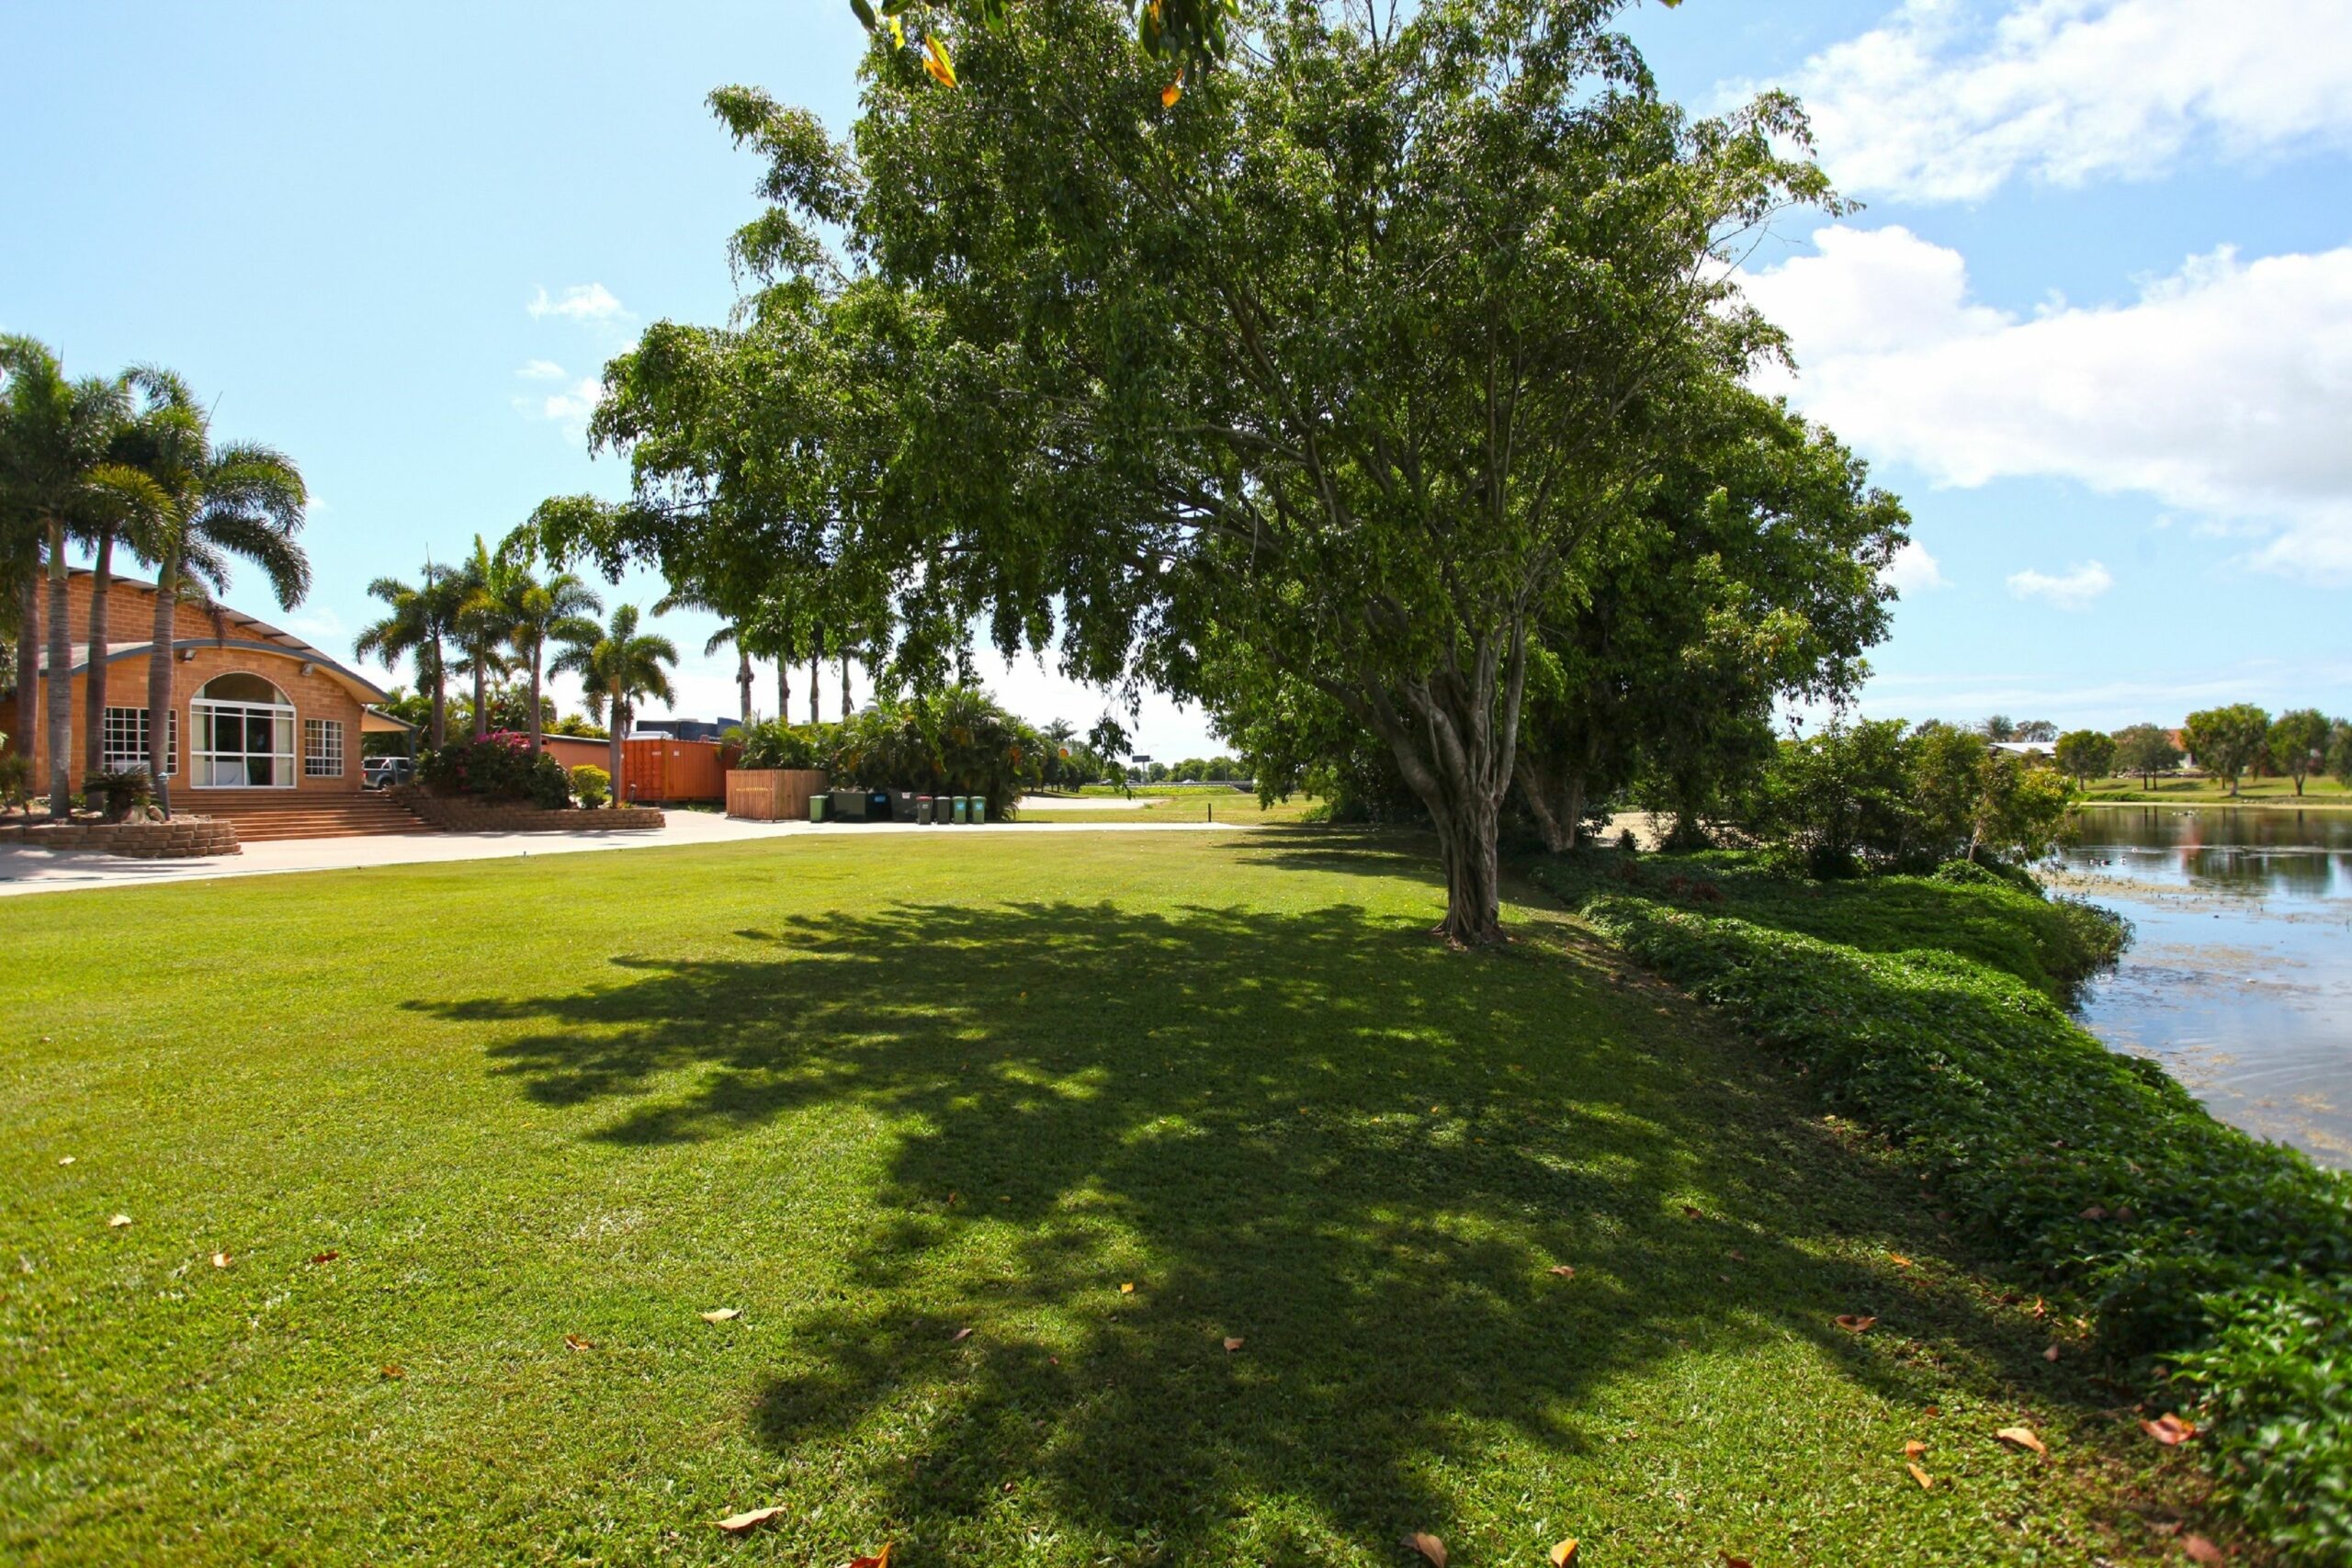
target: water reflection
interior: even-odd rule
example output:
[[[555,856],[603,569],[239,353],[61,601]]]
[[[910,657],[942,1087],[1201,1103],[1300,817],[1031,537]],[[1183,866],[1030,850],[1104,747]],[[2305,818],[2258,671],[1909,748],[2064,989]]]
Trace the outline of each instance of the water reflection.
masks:
[[[2091,808],[2081,814],[2079,841],[2064,855],[2063,884],[2131,918],[2138,939],[2116,972],[2093,987],[2083,1005],[2084,1022],[2116,1047],[2156,1055],[2219,1115],[2267,1136],[2295,1144],[2325,1163],[2352,1167],[2352,812],[2130,806]]]

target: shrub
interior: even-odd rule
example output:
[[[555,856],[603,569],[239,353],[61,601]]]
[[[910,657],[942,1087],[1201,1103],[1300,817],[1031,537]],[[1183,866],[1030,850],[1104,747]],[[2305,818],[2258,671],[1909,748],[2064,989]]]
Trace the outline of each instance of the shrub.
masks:
[[[1676,908],[1606,874],[1608,856],[1531,868],[1639,960],[1731,1014],[1759,1041],[1802,1064],[1828,1099],[1883,1134],[1962,1224],[2095,1310],[2102,1340],[2120,1356],[2170,1359],[2183,1385],[2203,1403],[2209,1435],[2202,1448],[2249,1520],[2295,1562],[2345,1562],[2352,1547],[2352,1364],[2342,1302],[2352,1262],[2352,1180],[2217,1122],[2154,1063],[2110,1052],[2019,974],[2029,959],[2059,976],[2084,959],[2098,912],[1976,881],[1894,877],[1866,885],[1771,888],[1735,882],[1726,914]],[[2004,944],[1969,924],[1970,913],[2007,908],[2020,925]],[[1805,923],[1849,931],[1848,946],[1792,928]],[[1933,904],[1951,901],[1940,940]]]
[[[820,750],[820,762],[837,785],[930,794],[972,795],[985,796],[991,819],[1008,818],[1023,791],[1039,779],[1047,743],[975,687],[954,687],[932,695],[870,708],[838,726]]]
[[[571,769],[569,776],[571,793],[583,808],[594,809],[605,806],[611,796],[611,776],[605,769],[593,765],[581,765]]]
[[[11,807],[22,807],[28,799],[30,781],[30,760],[20,752],[0,759],[0,801]]]
[[[153,804],[155,794],[153,781],[144,767],[93,772],[85,776],[84,796],[96,803],[106,822],[120,822]]]
[[[833,728],[820,725],[796,727],[780,718],[752,724],[743,734],[738,765],[745,769],[813,770],[822,767],[824,755],[833,745]]]
[[[535,756],[529,751],[527,736],[500,730],[478,739],[469,737],[454,739],[425,753],[419,769],[420,780],[437,795],[465,794],[503,800],[527,800],[543,807],[559,808],[570,805],[571,784],[560,763],[544,752]]]

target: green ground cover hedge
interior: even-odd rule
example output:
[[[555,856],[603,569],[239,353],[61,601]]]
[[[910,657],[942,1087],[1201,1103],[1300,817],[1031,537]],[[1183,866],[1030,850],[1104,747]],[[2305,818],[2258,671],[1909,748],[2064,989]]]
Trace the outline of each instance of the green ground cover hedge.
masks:
[[[1531,874],[1645,964],[1735,1017],[1754,1038],[1801,1064],[1826,1099],[1885,1135],[1961,1225],[2036,1269],[2094,1316],[2101,1342],[2148,1384],[2195,1401],[2206,1428],[2198,1441],[2235,1506],[2293,1562],[2352,1562],[2352,1180],[2217,1122],[2154,1063],[2112,1053],[2075,1022],[2053,994],[2089,971],[2106,945],[2096,915],[1982,876],[1899,877],[1825,885],[1766,876],[1738,856],[1630,857],[1597,852],[1536,864]]]

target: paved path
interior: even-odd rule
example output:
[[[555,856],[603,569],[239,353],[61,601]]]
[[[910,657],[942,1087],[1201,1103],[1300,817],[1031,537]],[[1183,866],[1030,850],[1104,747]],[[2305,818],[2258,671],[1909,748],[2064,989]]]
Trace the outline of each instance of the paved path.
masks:
[[[155,861],[0,844],[0,896],[133,886],[153,886],[220,878],[374,866],[722,843],[806,835],[910,834],[946,837],[1003,833],[1247,831],[1234,825],[1198,823],[1000,823],[936,829],[889,824],[819,826],[804,822],[752,822],[704,812],[673,810],[659,831],[450,833],[266,841],[247,845],[240,855]]]

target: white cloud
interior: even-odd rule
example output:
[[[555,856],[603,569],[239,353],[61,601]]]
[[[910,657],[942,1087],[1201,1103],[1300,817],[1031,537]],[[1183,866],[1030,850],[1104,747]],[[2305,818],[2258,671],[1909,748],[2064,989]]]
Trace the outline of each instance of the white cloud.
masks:
[[[1934,480],[1970,488],[2013,476],[2070,479],[2104,493],[2132,492],[2259,539],[2249,559],[2257,567],[2349,579],[2352,575],[2352,248],[2243,261],[2229,248],[2188,260],[2176,274],[2146,281],[2132,302],[2086,308],[2053,303],[2029,318],[1972,301],[1963,258],[1898,226],[1870,231],[1834,224],[1815,234],[1817,252],[1742,277],[1749,299],[1790,333],[1800,372],[1760,376],[1867,454],[1917,465]]]
[[[2102,563],[2095,560],[2075,563],[2064,573],[2053,575],[2029,569],[2011,575],[2007,580],[2008,590],[2018,598],[2041,598],[2062,610],[2082,610],[2114,586],[2114,578]]]
[[[1881,578],[1901,594],[1923,592],[1948,586],[1936,558],[1916,540],[1910,540],[1897,549]]]
[[[538,288],[526,309],[534,319],[555,316],[585,321],[609,321],[628,314],[618,299],[600,283],[569,286],[558,296],[551,298],[544,287]]]
[[[551,361],[535,358],[527,362],[515,372],[518,377],[526,379],[548,380],[561,379],[566,375],[562,367]]]
[[[548,395],[542,404],[542,417],[571,426],[583,427],[605,395],[605,389],[600,380],[591,378],[580,380],[563,391]]]
[[[1786,83],[1810,109],[1824,164],[1843,189],[1920,201],[1983,199],[2014,176],[2067,187],[2097,178],[2152,178],[2192,151],[2209,148],[2238,160],[2352,143],[2352,7],[2335,0],[2021,0],[1996,15],[1976,0],[1908,0],[1876,28],[1815,55]]]

